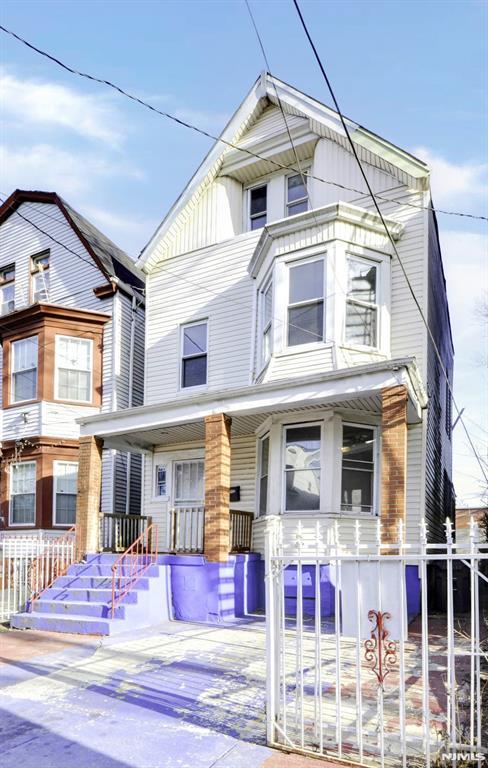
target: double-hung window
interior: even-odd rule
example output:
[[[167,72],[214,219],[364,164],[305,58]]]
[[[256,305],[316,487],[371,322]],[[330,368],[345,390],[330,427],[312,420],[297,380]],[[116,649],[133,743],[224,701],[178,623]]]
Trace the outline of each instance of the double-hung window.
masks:
[[[343,424],[342,456],[342,473],[341,506],[342,511],[360,514],[374,514],[375,510],[374,503],[374,480],[376,448],[375,431],[373,427]]]
[[[15,265],[11,265],[0,269],[0,314],[4,315],[14,311],[15,307]]]
[[[33,336],[27,338],[12,342],[11,347],[12,368],[11,379],[11,402],[19,402],[33,400],[37,397],[38,344],[38,336]]]
[[[206,385],[207,381],[207,360],[208,338],[208,325],[207,321],[201,321],[183,326],[182,335],[181,384],[183,388]]]
[[[296,174],[286,177],[286,215],[289,216],[308,210],[308,200],[306,182],[306,178],[304,174]]]
[[[268,434],[259,441],[259,515],[262,516],[267,514],[268,504],[268,487],[269,465],[269,454],[270,440]]]
[[[76,509],[78,466],[77,462],[55,461],[53,465],[54,499],[54,524],[61,526],[70,526],[76,523]]]
[[[50,255],[48,250],[44,252],[36,255],[31,258],[32,293],[32,303],[49,301],[49,261]]]
[[[159,496],[165,497],[167,494],[167,474],[166,465],[157,465],[156,467],[155,486],[156,496],[161,497]]]
[[[315,511],[320,509],[321,457],[321,425],[304,425],[285,428],[285,511]]]
[[[325,293],[324,270],[324,259],[322,258],[289,266],[289,275],[288,327],[287,332],[288,347],[320,342],[324,341],[324,315]]]
[[[273,284],[270,279],[260,291],[259,299],[260,305],[259,311],[260,315],[261,341],[261,361],[264,366],[269,359],[272,353],[272,325],[273,303]]]
[[[56,399],[83,402],[92,402],[92,379],[93,341],[89,339],[78,337],[56,336]]]
[[[249,189],[249,230],[255,230],[264,227],[267,220],[267,183],[259,186]]]
[[[13,463],[10,468],[10,524],[15,525],[34,525],[36,516],[36,461]]]
[[[377,347],[378,323],[377,288],[378,274],[378,265],[348,256],[347,263],[347,289],[345,335],[347,343],[371,347]]]

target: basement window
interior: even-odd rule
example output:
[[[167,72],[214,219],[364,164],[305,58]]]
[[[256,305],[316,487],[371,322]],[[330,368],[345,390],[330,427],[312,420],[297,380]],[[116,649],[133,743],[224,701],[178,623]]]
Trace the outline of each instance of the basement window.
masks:
[[[375,428],[362,425],[343,424],[342,455],[342,477],[341,500],[341,511],[356,514],[370,515],[375,513],[374,500],[376,442]]]
[[[181,386],[185,388],[199,386],[203,386],[207,384],[207,371],[208,325],[207,321],[201,321],[183,326],[181,373]]]

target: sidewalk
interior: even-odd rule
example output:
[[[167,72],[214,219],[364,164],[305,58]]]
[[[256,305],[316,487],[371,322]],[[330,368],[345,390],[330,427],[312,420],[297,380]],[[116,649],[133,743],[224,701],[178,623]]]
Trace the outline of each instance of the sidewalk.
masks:
[[[275,751],[265,746],[264,628],[262,624],[239,627],[211,627],[172,621],[154,630],[136,632],[114,638],[98,638],[32,632],[0,631],[0,685],[2,692],[0,711],[0,735],[3,768],[61,768],[241,768],[335,768],[335,763]]]

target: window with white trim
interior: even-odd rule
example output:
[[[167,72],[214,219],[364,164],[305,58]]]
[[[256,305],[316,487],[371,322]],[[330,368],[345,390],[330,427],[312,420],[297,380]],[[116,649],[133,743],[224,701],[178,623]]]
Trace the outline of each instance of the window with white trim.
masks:
[[[374,498],[376,443],[376,428],[360,425],[343,424],[341,510],[357,514],[375,514]]]
[[[14,463],[10,467],[10,525],[34,525],[36,520],[36,461]]]
[[[93,343],[91,339],[57,335],[56,340],[56,399],[81,402],[92,402],[92,377],[93,355],[92,351]]]
[[[270,439],[268,434],[259,440],[259,502],[258,506],[259,512],[259,516],[263,516],[267,514],[268,506],[268,487],[269,465],[269,461]]]
[[[155,472],[155,495],[158,496],[165,497],[167,494],[167,472],[166,465],[156,465]]]
[[[15,307],[15,265],[10,265],[0,270],[0,314],[4,315],[14,311]]]
[[[206,385],[207,381],[207,373],[208,325],[207,321],[201,321],[182,326],[182,349],[181,372],[181,385],[183,388]]]
[[[320,509],[321,457],[321,425],[294,425],[285,428],[285,511],[315,511]]]
[[[301,263],[297,263],[289,265],[289,291],[287,317],[288,321],[287,336],[288,347],[320,342],[324,341],[324,331],[325,315],[324,311],[325,299],[325,279],[324,258],[319,258]]]
[[[273,284],[272,279],[268,280],[260,291],[259,296],[260,329],[261,345],[261,362],[264,366],[272,355],[272,325],[273,303]]]
[[[78,467],[78,462],[58,461],[53,461],[53,480],[54,486],[53,490],[54,500],[54,525],[69,526],[76,524],[76,510]]]
[[[290,216],[308,210],[308,199],[306,182],[306,178],[304,174],[295,174],[286,177],[286,216]]]
[[[11,403],[33,400],[37,397],[38,346],[38,336],[33,336],[27,338],[12,342],[11,347]]]
[[[198,506],[202,505],[204,497],[204,459],[195,459],[175,462],[174,467],[174,500],[175,506]]]
[[[249,200],[249,230],[255,230],[264,227],[267,221],[267,201],[268,185],[264,184],[248,190]]]
[[[32,303],[49,301],[49,266],[50,252],[46,251],[31,257]]]
[[[347,257],[347,288],[345,334],[346,343],[371,347],[376,347],[378,343],[378,314],[377,295],[378,265],[364,260],[351,257]]]

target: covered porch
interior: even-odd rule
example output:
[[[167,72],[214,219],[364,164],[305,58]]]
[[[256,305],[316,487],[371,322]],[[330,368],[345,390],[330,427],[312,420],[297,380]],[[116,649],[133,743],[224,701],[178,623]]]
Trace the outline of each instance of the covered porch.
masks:
[[[327,529],[339,525],[344,541],[353,541],[356,519],[373,534],[380,515],[384,536],[396,536],[398,519],[407,519],[407,441],[420,439],[422,415],[426,402],[414,359],[403,359],[358,366],[307,377],[196,395],[181,395],[171,401],[82,419],[81,424],[79,491],[77,513],[77,550],[84,553],[110,549],[119,551],[151,524],[158,536],[158,551],[166,553],[204,555],[207,562],[226,563],[231,554],[253,552],[264,554],[264,523],[269,515],[285,515],[291,526],[300,519],[311,537],[318,521]],[[142,516],[100,516],[100,459],[102,446],[144,454],[143,505]]]

